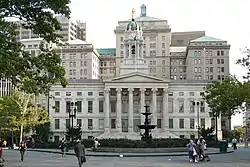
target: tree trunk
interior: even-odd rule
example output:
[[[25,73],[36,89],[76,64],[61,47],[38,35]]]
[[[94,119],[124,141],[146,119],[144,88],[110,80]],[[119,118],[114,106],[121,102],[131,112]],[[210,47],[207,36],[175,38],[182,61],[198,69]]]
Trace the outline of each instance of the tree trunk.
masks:
[[[218,119],[217,121],[218,117],[219,116],[216,116],[215,121],[215,137],[217,143],[218,141]]]
[[[24,126],[22,125],[21,124],[20,131],[20,139],[19,143],[21,143],[23,139],[23,130]]]

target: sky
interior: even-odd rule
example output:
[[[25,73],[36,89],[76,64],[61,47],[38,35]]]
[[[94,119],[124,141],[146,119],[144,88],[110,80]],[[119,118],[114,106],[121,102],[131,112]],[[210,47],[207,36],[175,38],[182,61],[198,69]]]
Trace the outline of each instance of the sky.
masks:
[[[147,15],[153,17],[159,18],[167,20],[173,32],[205,30],[207,36],[211,36],[217,38],[228,41],[231,46],[230,53],[230,73],[241,79],[246,71],[243,67],[235,64],[235,61],[243,56],[240,49],[250,45],[250,35],[249,12],[250,0],[244,0],[231,1],[227,0],[211,0],[207,1],[203,0],[125,0],[93,0],[89,1],[81,0],[71,0],[70,8],[72,12],[70,17],[74,20],[80,20],[87,23],[87,42],[92,43],[96,48],[115,47],[115,37],[114,30],[119,21],[127,20],[131,18],[131,12],[134,7],[135,11],[135,15],[136,17],[140,15],[140,6],[144,3],[147,7]],[[242,124],[242,114],[238,114],[232,118],[232,126]]]

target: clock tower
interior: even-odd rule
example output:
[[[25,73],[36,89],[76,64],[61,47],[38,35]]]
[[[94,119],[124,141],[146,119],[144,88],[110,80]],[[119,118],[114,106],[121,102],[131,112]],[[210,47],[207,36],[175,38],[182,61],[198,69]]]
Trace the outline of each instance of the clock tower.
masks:
[[[137,71],[140,72],[148,74],[149,72],[147,63],[143,56],[144,44],[143,36],[142,35],[143,33],[141,28],[134,18],[134,8],[132,11],[132,18],[131,20],[126,27],[125,33],[124,48],[123,47],[124,56],[121,60],[120,73],[121,75]]]

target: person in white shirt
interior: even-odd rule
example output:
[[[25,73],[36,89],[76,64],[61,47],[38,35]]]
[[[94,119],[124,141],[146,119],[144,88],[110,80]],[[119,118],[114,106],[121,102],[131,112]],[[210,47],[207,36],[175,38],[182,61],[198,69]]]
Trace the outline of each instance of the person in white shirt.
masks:
[[[100,147],[100,144],[97,138],[94,140],[94,146],[93,151],[96,151],[98,147],[99,145]]]
[[[233,137],[232,142],[234,150],[237,150],[237,140],[238,139],[234,138]]]

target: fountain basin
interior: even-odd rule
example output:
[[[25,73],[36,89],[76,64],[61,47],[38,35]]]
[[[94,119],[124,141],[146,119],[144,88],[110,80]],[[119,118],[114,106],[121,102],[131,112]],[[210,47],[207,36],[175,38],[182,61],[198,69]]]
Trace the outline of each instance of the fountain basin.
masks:
[[[141,129],[153,129],[158,125],[138,125],[138,128]]]

